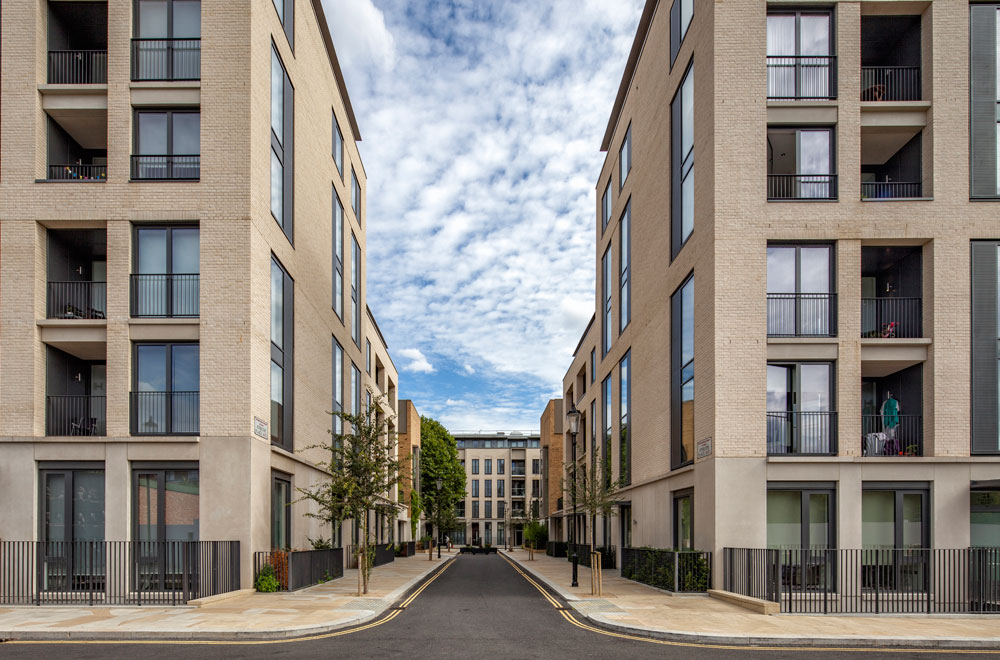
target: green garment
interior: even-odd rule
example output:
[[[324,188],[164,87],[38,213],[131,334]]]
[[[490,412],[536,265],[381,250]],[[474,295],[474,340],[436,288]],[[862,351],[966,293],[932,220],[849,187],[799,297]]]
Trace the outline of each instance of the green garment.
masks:
[[[884,403],[882,407],[883,423],[883,428],[895,428],[899,423],[899,410],[898,401],[890,397]]]

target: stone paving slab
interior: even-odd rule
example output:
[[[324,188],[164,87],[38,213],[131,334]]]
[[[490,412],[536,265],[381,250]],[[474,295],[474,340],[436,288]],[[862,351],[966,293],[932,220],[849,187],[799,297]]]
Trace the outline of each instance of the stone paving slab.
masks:
[[[425,553],[373,568],[367,596],[357,597],[357,569],[346,570],[342,578],[294,592],[251,593],[200,606],[142,607],[35,606],[0,607],[0,639],[39,640],[80,639],[118,640],[127,639],[215,640],[222,639],[274,639],[325,633],[376,618],[433,571],[454,558],[455,553],[443,553],[441,559],[428,560]]]
[[[590,595],[591,568],[578,566],[578,588],[571,588],[571,564],[564,558],[555,558],[536,552],[531,562],[524,551],[502,552],[525,571],[557,593],[585,619],[615,631],[678,641],[730,644],[820,646],[826,645],[843,646],[983,648],[1000,648],[1000,615],[902,615],[856,616],[764,615],[703,595],[675,595],[620,577],[618,570],[605,570],[603,575],[604,593],[600,596]]]

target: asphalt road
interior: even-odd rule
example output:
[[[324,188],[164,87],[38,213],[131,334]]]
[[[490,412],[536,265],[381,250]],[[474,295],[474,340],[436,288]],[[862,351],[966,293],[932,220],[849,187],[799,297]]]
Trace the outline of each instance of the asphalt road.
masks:
[[[605,660],[642,659],[727,659],[739,657],[787,658],[797,660],[872,659],[988,657],[947,652],[926,654],[909,651],[881,653],[868,650],[823,652],[810,649],[776,650],[719,648],[664,644],[603,634],[579,628],[566,620],[557,608],[500,556],[461,556],[404,609],[384,623],[341,636],[309,641],[292,641],[274,644],[232,644],[195,645],[176,643],[159,645],[99,644],[40,644],[36,645],[0,644],[0,660],[43,659],[132,659],[252,658],[393,659],[541,659],[548,660],[598,658]]]

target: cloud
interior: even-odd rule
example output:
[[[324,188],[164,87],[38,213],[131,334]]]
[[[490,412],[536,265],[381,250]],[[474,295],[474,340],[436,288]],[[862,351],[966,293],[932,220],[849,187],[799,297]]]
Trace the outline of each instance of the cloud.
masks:
[[[644,0],[452,0],[446,3],[393,0],[325,0],[331,29],[365,141],[359,143],[368,177],[367,297],[390,344],[420,348],[421,364],[433,362],[441,371],[413,370],[400,383],[401,392],[414,399],[422,412],[438,410],[458,423],[498,429],[534,427],[549,395],[559,392],[574,349],[595,307],[594,245],[597,178],[606,156],[599,148]],[[443,406],[446,398],[467,400],[476,410],[463,412]]]
[[[411,371],[425,373],[433,373],[435,369],[420,350],[413,348],[408,349],[403,349],[399,351],[399,355],[404,358],[410,360],[410,363],[403,366],[403,371]]]

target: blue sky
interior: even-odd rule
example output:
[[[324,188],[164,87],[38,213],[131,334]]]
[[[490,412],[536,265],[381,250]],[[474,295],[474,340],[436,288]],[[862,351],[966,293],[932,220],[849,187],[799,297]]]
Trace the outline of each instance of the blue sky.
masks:
[[[413,399],[420,413],[440,419],[449,429],[537,429],[545,401],[560,394],[562,378],[580,336],[594,309],[594,225],[596,180],[605,156],[598,150],[642,8],[643,0],[454,0],[442,3],[401,0],[322,0],[363,137],[359,145],[367,175],[368,302],[378,320],[400,375],[400,397]]]

